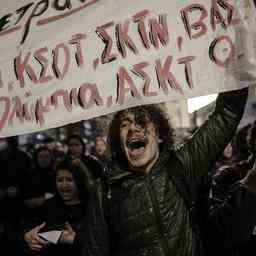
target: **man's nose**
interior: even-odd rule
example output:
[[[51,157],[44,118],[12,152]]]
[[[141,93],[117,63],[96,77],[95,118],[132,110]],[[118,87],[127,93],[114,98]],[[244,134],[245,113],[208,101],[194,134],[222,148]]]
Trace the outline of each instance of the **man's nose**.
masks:
[[[137,131],[141,131],[142,130],[142,126],[139,124],[135,122],[133,122],[130,127],[132,129],[130,130]]]

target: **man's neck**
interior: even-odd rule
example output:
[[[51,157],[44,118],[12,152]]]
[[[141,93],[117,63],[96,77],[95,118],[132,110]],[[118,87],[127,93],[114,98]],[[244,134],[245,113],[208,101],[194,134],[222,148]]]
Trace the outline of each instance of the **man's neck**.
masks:
[[[140,167],[136,168],[137,167],[130,166],[131,171],[141,172],[142,173],[146,174],[150,173],[151,170],[157,161],[159,157],[159,151],[152,161],[145,166]]]

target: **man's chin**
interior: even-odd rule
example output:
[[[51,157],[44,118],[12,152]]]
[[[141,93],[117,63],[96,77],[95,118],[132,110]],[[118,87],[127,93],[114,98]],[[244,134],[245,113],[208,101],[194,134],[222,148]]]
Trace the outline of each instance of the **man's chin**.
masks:
[[[126,152],[126,156],[128,164],[132,171],[133,170],[144,171],[145,168],[146,170],[147,163],[147,159],[145,157],[145,152],[142,153],[144,154],[133,155],[135,154],[129,154],[129,153],[128,149]]]
[[[143,162],[144,159],[138,159],[136,160],[130,160],[128,161],[129,167],[133,170],[139,170],[143,171],[145,168],[146,170],[145,166],[146,165],[144,160]]]
[[[148,158],[148,157],[144,155],[135,159],[136,158],[128,158],[128,164],[131,169],[132,170],[146,172],[150,171],[149,170],[153,165],[157,159],[157,157],[152,158]]]

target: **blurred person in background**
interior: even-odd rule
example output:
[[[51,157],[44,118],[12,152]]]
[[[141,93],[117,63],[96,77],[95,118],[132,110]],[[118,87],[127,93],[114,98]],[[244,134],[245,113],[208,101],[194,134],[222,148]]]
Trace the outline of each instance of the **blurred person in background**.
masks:
[[[88,181],[84,171],[81,169],[80,164],[75,164],[67,159],[57,164],[55,180],[56,192],[55,196],[45,202],[42,211],[42,217],[38,223],[32,228],[27,228],[28,231],[24,233],[25,248],[24,250],[28,255],[53,256],[59,255],[64,256],[80,256],[95,255],[90,253],[91,248],[89,244],[89,237],[91,233],[88,225],[90,221],[89,214],[92,202],[89,194]],[[40,237],[40,233],[49,231],[61,231],[61,235],[56,243],[48,241]]]
[[[234,159],[233,158],[233,154],[234,150],[233,147],[233,143],[231,142],[230,141],[224,150],[220,158],[220,159],[217,160],[214,166],[213,171],[211,175],[214,175],[224,167],[233,163]]]
[[[67,152],[67,148],[65,144],[63,142],[59,141],[55,141],[54,147],[53,149],[53,153],[54,157],[58,162],[64,160],[66,156]]]
[[[97,179],[101,178],[103,174],[103,170],[101,164],[95,159],[87,155],[85,155],[85,144],[81,136],[74,134],[75,135],[71,135],[67,140],[68,151],[68,155],[73,158],[77,158],[81,160],[86,167],[91,171],[94,178]]]
[[[31,167],[31,158],[24,152],[19,149],[18,141],[18,137],[14,136],[15,137],[8,137],[6,140],[7,143],[5,148],[0,152],[0,164],[1,168],[0,173],[0,205],[1,203],[0,219],[2,219],[3,224],[2,231],[3,235],[3,239],[1,247],[1,251],[8,251],[8,255],[15,255],[17,251],[17,241],[18,235],[20,228],[20,223],[24,215],[24,210],[23,195],[25,184],[25,180],[24,175]]]
[[[249,143],[248,143],[250,136],[250,131],[252,127],[252,124],[248,124],[239,129],[235,136],[234,141],[234,161],[238,161],[243,160],[248,158],[250,154]]]
[[[106,138],[102,136],[96,136],[94,146],[92,152],[92,157],[94,157],[101,165],[104,173],[103,178],[107,178],[106,177],[111,170],[111,159],[108,151]]]
[[[105,162],[108,158],[107,145],[106,138],[101,136],[98,136],[95,138],[93,152],[93,156],[100,161]]]
[[[31,169],[26,172],[26,179],[25,177],[26,182],[24,192],[24,203],[27,208],[25,218],[35,219],[40,218],[41,208],[45,201],[53,196],[55,192],[55,183],[54,176],[55,160],[52,151],[48,147],[44,146],[40,146],[34,153],[33,160],[33,165]]]
[[[248,136],[242,136],[247,138],[245,148],[247,148],[249,157],[242,159],[224,167],[218,172],[213,177],[210,196],[211,202],[211,206],[205,227],[207,228],[206,233],[212,243],[207,246],[208,250],[208,255],[230,255],[235,256],[254,255],[256,238],[256,182],[256,122],[252,125],[247,125],[246,127]]]

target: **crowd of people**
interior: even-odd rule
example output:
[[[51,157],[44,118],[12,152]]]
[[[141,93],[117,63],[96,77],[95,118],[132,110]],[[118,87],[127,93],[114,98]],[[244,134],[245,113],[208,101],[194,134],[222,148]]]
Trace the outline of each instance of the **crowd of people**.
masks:
[[[217,255],[248,255],[254,244],[256,232],[256,122],[239,129],[237,128],[241,120],[247,99],[248,88],[235,91],[220,93],[217,100],[215,110],[204,124],[191,136],[178,145],[174,143],[174,133],[166,113],[155,105],[141,106],[117,112],[110,123],[107,140],[100,136],[95,139],[95,146],[90,155],[85,154],[85,146],[83,138],[75,133],[67,139],[67,151],[50,147],[45,143],[36,148],[31,156],[19,149],[16,137],[7,138],[7,147],[0,151],[0,202],[1,206],[0,219],[0,249],[12,256],[30,255],[45,256],[59,255],[96,256],[167,256],[171,255],[184,256]]]
[[[39,223],[46,218],[56,220],[57,224],[65,219],[72,224],[83,213],[78,210],[85,204],[84,200],[87,195],[86,187],[82,184],[80,171],[74,171],[75,167],[72,166],[71,159],[80,159],[92,172],[92,176],[96,179],[100,178],[105,170],[105,162],[107,163],[108,156],[105,138],[100,136],[95,138],[95,147],[91,156],[85,155],[85,143],[80,135],[74,134],[68,138],[64,148],[55,147],[47,140],[36,145],[33,151],[25,152],[18,147],[18,137],[10,137],[6,139],[6,144],[0,152],[0,163],[1,167],[0,178],[0,201],[1,205],[0,222],[0,249],[7,252],[11,255],[25,255],[29,251],[22,237],[25,231]],[[60,206],[68,205],[73,201],[77,202],[77,198],[73,200],[79,193],[79,206],[69,207],[70,210]],[[74,213],[74,219],[70,216]]]

